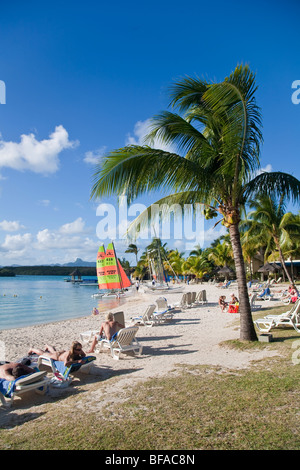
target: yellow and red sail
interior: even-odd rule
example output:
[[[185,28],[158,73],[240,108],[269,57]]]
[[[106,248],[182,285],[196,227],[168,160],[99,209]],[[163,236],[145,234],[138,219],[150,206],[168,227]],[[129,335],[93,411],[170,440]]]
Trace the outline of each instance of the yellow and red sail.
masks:
[[[99,289],[123,289],[131,286],[131,283],[123,269],[118,259],[117,259],[113,243],[109,243],[105,252],[104,245],[101,245],[98,250],[96,267],[97,273],[98,283]]]

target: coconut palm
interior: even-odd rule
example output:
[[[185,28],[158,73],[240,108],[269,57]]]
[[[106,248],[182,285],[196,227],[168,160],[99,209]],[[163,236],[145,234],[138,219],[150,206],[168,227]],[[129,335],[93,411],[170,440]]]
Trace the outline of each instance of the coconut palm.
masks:
[[[183,270],[188,273],[196,276],[196,278],[202,280],[204,275],[210,272],[211,268],[211,267],[208,261],[204,257],[198,256],[190,256],[183,264]]]
[[[247,66],[240,65],[222,82],[214,83],[199,79],[185,78],[174,84],[170,89],[171,107],[179,113],[165,111],[153,118],[151,129],[146,139],[149,144],[159,137],[165,144],[177,145],[177,152],[153,148],[149,145],[140,146],[135,145],[111,151],[96,169],[91,196],[96,197],[113,194],[126,195],[129,203],[139,196],[150,191],[164,190],[170,193],[156,203],[166,205],[179,204],[184,207],[201,203],[215,215],[216,210],[222,217],[222,222],[229,230],[236,270],[240,303],[240,340],[257,340],[252,318],[246,282],[246,276],[239,231],[240,213],[241,208],[250,197],[263,191],[270,195],[274,191],[298,200],[300,193],[300,182],[292,176],[281,172],[263,173],[253,176],[260,168],[259,152],[262,140],[260,111],[255,100],[255,76]],[[132,226],[133,230],[144,220],[142,213]],[[151,216],[151,206],[145,212]]]
[[[287,277],[290,283],[294,282],[286,267],[284,253],[288,245],[292,248],[293,238],[299,240],[300,230],[300,222],[299,218],[290,212],[286,212],[286,205],[281,197],[278,201],[275,197],[262,195],[250,202],[249,207],[253,210],[247,215],[247,220],[243,225],[248,226],[248,230],[245,235],[261,243],[263,240],[266,247],[265,254],[265,261],[275,250]]]
[[[176,278],[177,277],[182,274],[182,266],[184,261],[185,261],[183,257],[184,253],[183,252],[179,252],[177,248],[176,250],[171,251],[168,255],[168,261],[169,262],[164,265],[166,271],[171,275],[175,274]]]
[[[213,261],[216,266],[222,267],[226,266],[230,267],[234,264],[233,262],[232,253],[232,249],[231,245],[224,242],[220,243],[212,248],[209,249],[208,259]]]
[[[128,248],[125,251],[125,253],[131,253],[135,254],[136,258],[136,264],[138,264],[138,252],[139,250],[135,244],[129,244]]]

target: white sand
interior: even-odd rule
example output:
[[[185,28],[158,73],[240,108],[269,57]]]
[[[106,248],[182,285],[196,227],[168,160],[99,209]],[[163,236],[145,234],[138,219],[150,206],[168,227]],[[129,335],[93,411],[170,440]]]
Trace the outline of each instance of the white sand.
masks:
[[[237,294],[237,286],[224,290],[210,284],[184,286],[185,291],[193,291],[206,290],[208,303],[176,312],[171,322],[153,327],[140,326],[137,337],[143,348],[143,355],[134,357],[122,354],[119,361],[113,360],[108,350],[98,354],[88,379],[74,382],[71,387],[88,387],[92,383],[92,392],[86,395],[87,399],[80,401],[80,406],[102,407],[105,403],[105,395],[121,401],[122,391],[128,385],[133,386],[143,379],[161,377],[171,372],[176,373],[177,364],[198,365],[214,365],[222,368],[237,369],[250,367],[252,361],[256,361],[268,356],[275,355],[277,351],[259,350],[248,352],[218,346],[223,341],[239,338],[239,314],[222,313],[217,303],[218,297],[223,293],[229,301],[231,292]],[[10,330],[0,331],[0,342],[5,348],[5,360],[13,361],[25,356],[31,346],[43,348],[45,344],[52,344],[58,349],[69,349],[72,340],[80,340],[80,332],[99,329],[105,314],[100,315]],[[125,303],[112,311],[123,310],[127,327],[131,317],[142,314],[150,303],[154,303],[160,294],[139,293],[127,299]],[[17,398],[13,406],[15,423],[21,419],[22,413],[39,409],[45,401],[46,396],[39,398],[37,406],[32,406],[33,398],[29,397],[28,404],[24,395],[22,400]],[[182,293],[164,294],[170,305],[180,301]],[[70,389],[50,389],[47,400],[61,392],[63,397],[67,396]],[[3,406],[0,416],[0,425],[12,426],[7,411],[4,418]],[[267,302],[268,307],[278,304],[278,300]]]

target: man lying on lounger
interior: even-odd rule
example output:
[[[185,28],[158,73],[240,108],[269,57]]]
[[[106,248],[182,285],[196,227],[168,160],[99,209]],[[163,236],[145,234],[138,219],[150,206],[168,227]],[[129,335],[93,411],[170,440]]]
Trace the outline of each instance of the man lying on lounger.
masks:
[[[27,375],[36,372],[35,370],[27,366],[20,363],[10,362],[0,366],[0,378],[5,379],[9,381],[14,380],[24,375]]]
[[[114,317],[112,313],[108,313],[106,317],[106,321],[102,323],[100,330],[99,335],[95,335],[92,345],[88,353],[93,353],[97,342],[101,339],[103,334],[104,334],[104,338],[111,340],[112,336],[116,333],[125,326],[114,320]]]

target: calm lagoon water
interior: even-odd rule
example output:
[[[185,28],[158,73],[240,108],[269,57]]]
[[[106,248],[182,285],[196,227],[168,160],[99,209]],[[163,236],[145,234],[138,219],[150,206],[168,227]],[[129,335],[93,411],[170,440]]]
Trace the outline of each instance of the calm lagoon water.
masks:
[[[29,326],[91,315],[93,307],[97,307],[99,311],[105,311],[116,306],[123,301],[117,300],[102,300],[92,298],[92,294],[98,292],[98,286],[83,286],[64,281],[65,276],[25,276],[8,277],[0,277],[0,330]],[[94,279],[88,276],[84,279]]]

